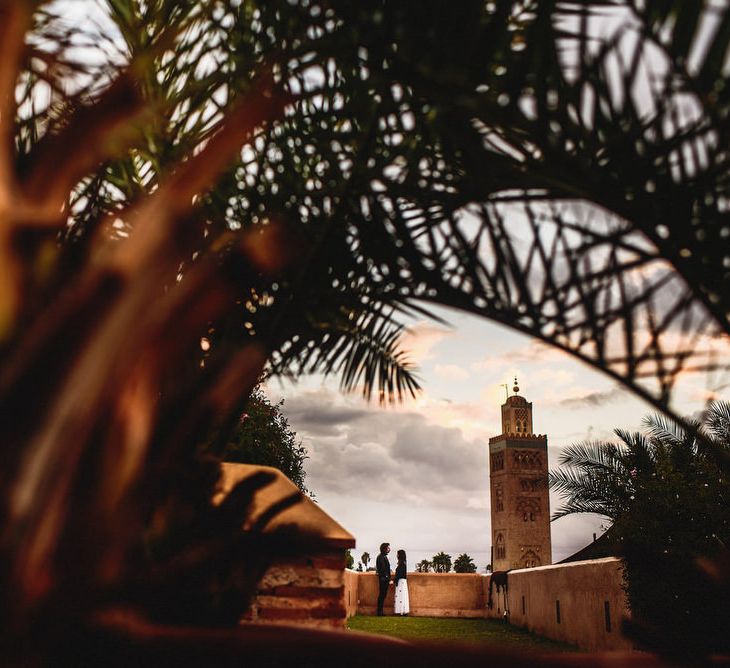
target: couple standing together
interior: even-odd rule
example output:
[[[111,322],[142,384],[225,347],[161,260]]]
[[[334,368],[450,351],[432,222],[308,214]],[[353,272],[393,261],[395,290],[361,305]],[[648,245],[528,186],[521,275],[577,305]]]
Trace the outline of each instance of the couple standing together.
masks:
[[[395,585],[394,611],[396,615],[407,615],[409,611],[409,597],[407,583],[407,576],[406,553],[402,549],[397,552],[398,563],[396,568],[394,581]],[[377,602],[377,615],[382,617],[384,603],[390,583],[391,573],[390,563],[387,555],[390,551],[390,543],[381,543],[380,552],[376,560],[376,571],[379,581],[379,594]]]

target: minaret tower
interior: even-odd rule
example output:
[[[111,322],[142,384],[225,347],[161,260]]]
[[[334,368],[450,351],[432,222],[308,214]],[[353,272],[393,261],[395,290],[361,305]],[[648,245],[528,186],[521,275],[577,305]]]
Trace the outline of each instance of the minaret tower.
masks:
[[[502,433],[490,439],[489,446],[493,571],[548,565],[552,563],[548,477],[547,436],[533,434],[533,404],[518,394],[519,388],[515,377],[513,392],[502,406]]]

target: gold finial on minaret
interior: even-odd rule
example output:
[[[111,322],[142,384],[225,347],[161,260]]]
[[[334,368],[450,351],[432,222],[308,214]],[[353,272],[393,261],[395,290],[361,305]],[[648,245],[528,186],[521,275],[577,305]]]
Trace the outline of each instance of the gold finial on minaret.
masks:
[[[514,382],[513,392],[516,394],[519,392],[519,388],[517,378],[515,375]]]

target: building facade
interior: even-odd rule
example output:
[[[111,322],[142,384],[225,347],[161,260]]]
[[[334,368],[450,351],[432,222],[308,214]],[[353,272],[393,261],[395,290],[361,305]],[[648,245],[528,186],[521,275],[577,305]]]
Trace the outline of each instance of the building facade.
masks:
[[[516,378],[513,393],[502,406],[502,433],[490,439],[489,448],[492,542],[492,569],[498,571],[548,565],[552,563],[549,497],[547,436],[533,433],[533,404],[518,394],[519,389]]]

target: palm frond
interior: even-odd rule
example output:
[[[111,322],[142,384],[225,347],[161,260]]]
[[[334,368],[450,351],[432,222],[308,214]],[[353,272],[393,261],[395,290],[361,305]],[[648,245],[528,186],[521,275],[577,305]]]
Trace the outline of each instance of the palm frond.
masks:
[[[703,422],[714,439],[725,448],[730,447],[730,403],[723,401],[713,401],[703,415]]]
[[[562,505],[553,512],[552,520],[574,513],[594,513],[614,520],[618,511],[616,499],[614,498],[615,490],[616,476],[601,474],[593,470],[567,469],[564,468],[549,472],[549,486],[562,497]]]
[[[343,308],[336,314],[323,314],[322,318],[310,318],[308,327],[298,327],[296,336],[284,342],[274,354],[270,371],[274,374],[320,372],[326,375],[335,374],[340,375],[342,390],[352,391],[359,386],[364,397],[369,399],[375,391],[381,403],[403,400],[407,396],[414,396],[420,388],[413,367],[399,345],[404,326],[394,318],[400,310],[369,302],[360,302],[358,306]]]
[[[596,442],[584,442],[570,445],[563,450],[559,460],[561,467],[550,472],[548,480],[550,488],[560,495],[563,503],[552,515],[553,520],[574,513],[595,513],[613,520],[625,509],[631,486],[631,479],[622,448],[614,443]]]
[[[644,417],[642,422],[651,437],[662,443],[674,445],[678,445],[686,442],[688,438],[692,439],[692,429],[697,430],[700,425],[698,421],[687,421],[687,426],[681,425],[661,414],[652,414]]]
[[[564,448],[561,452],[559,458],[559,464],[575,468],[594,470],[613,470],[619,460],[619,446],[613,443],[587,441],[572,444]]]

